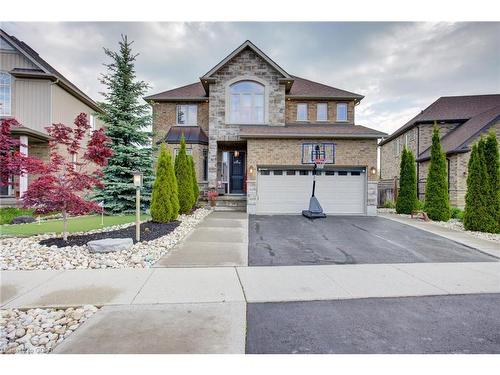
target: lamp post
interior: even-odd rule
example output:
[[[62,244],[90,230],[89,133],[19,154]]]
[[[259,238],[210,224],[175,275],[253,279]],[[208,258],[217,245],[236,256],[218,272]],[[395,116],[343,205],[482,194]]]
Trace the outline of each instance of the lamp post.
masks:
[[[136,188],[136,241],[139,242],[140,240],[140,189],[142,185],[142,173],[134,170],[133,175],[133,181],[134,185]]]

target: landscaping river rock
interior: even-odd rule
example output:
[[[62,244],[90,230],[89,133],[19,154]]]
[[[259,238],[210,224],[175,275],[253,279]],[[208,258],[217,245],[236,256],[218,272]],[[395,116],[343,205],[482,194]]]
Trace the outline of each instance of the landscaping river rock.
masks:
[[[99,309],[91,304],[76,308],[60,309],[46,309],[36,308],[25,311],[17,309],[8,309],[0,310],[0,353],[10,354],[23,353],[50,353],[55,347],[55,346],[65,339]]]
[[[49,234],[22,238],[8,237],[0,237],[0,270],[68,269],[84,269],[91,268],[95,269],[112,268],[140,268],[149,267],[172,248],[212,211],[208,209],[201,208],[188,215],[180,215],[174,229],[167,234],[148,241],[143,241],[136,243],[127,250],[105,253],[91,253],[86,243],[94,238],[88,238],[89,234],[101,233],[106,237],[116,237],[109,232],[131,227],[134,232],[134,223],[106,228],[85,233],[77,233],[71,237],[85,236],[86,240],[82,244],[62,247],[54,245],[48,246],[39,243],[42,241],[57,238],[55,234]]]

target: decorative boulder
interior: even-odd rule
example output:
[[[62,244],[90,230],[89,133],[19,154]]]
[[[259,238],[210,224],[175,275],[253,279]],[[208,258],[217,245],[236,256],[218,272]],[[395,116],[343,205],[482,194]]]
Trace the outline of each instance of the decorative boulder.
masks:
[[[11,224],[20,224],[31,223],[36,221],[34,217],[30,216],[19,216],[12,219]]]
[[[106,239],[90,241],[87,244],[90,252],[95,253],[106,253],[118,251],[127,250],[133,245],[133,240],[130,238],[108,238]]]

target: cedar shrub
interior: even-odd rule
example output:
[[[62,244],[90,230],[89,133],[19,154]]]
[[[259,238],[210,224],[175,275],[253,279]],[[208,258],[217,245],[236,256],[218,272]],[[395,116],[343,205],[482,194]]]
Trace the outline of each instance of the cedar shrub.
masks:
[[[192,179],[193,191],[193,208],[195,207],[199,196],[199,189],[197,181],[196,173],[195,169],[194,160],[192,156],[190,156],[189,159],[190,170]]]
[[[152,220],[156,222],[165,223],[171,220],[173,210],[169,191],[171,188],[168,177],[168,167],[167,152],[164,144],[162,144],[157,162],[156,175],[153,186],[150,211],[151,211]]]
[[[190,169],[188,156],[186,153],[186,147],[184,135],[182,135],[180,145],[180,149],[175,159],[175,174],[177,179],[178,189],[179,204],[180,208],[179,212],[183,214],[187,214],[192,210],[194,200],[192,178]]]
[[[400,214],[411,214],[411,212],[417,208],[417,187],[416,168],[415,159],[411,150],[405,148],[403,149],[400,167],[400,187],[396,205],[396,212]]]
[[[450,208],[448,192],[448,182],[446,157],[443,151],[440,143],[439,130],[435,122],[432,139],[430,164],[427,177],[425,193],[425,211],[430,219],[436,221],[448,221],[450,218]]]

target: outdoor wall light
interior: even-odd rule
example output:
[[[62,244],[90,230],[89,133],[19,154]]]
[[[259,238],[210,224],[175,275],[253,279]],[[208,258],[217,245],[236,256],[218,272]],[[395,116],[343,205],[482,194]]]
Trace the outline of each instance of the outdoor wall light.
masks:
[[[252,175],[253,175],[254,170],[253,166],[250,166],[249,169],[249,174]]]
[[[376,168],[375,167],[371,167],[370,170],[371,175],[375,175],[376,173]]]
[[[239,157],[239,151],[234,151],[234,157],[237,158]]]

